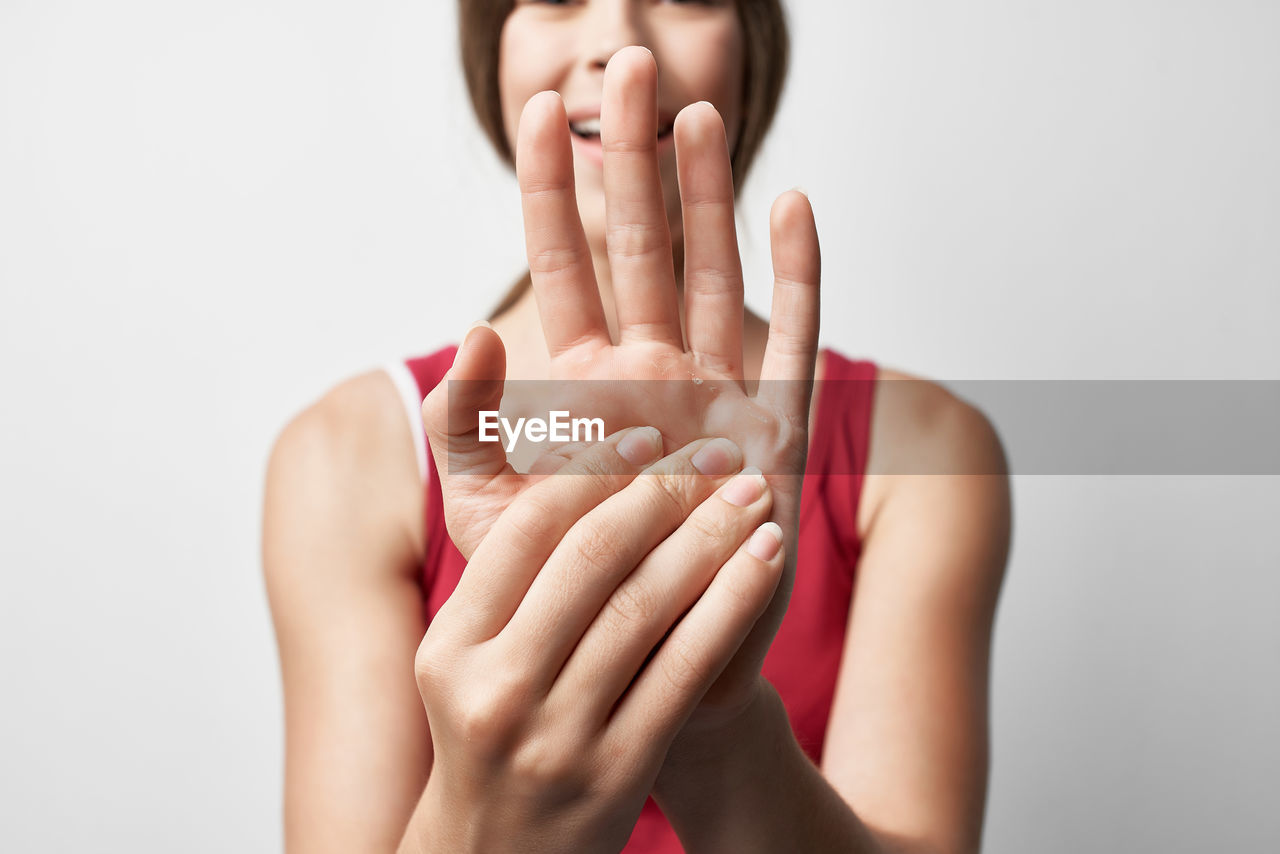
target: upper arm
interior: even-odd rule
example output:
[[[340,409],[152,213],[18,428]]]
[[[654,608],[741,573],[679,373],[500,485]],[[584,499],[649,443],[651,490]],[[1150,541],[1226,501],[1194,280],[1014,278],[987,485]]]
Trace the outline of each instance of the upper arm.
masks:
[[[894,383],[891,395],[878,390],[870,470],[864,491],[868,521],[823,760],[823,772],[864,822],[887,839],[945,852],[979,850],[988,770],[988,683],[992,627],[1007,557],[1010,534],[1010,498],[1003,452],[994,430],[982,414],[931,383]]]
[[[289,850],[349,852],[395,850],[428,775],[431,759],[430,737],[414,674],[414,656],[425,630],[417,571],[422,559],[421,490],[411,435],[394,387],[386,374],[377,371],[343,383],[290,422],[278,437],[268,465],[263,522],[263,567],[278,642],[284,690],[286,735],[285,832]]]

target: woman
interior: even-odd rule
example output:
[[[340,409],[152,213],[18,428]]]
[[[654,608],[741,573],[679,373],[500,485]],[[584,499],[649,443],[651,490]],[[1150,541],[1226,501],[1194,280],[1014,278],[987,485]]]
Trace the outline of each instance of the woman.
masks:
[[[979,847],[987,768],[986,705],[990,634],[1009,538],[1008,493],[999,443],[981,415],[927,382],[871,402],[868,383],[827,383],[808,416],[811,379],[869,379],[874,368],[824,350],[815,368],[817,245],[806,199],[792,192],[774,206],[775,324],[742,313],[731,199],[770,120],[785,64],[780,10],[773,1],[693,4],[592,0],[576,3],[462,3],[464,59],[478,114],[505,155],[516,139],[532,277],[462,348],[411,361],[418,400],[443,377],[478,380],[471,400],[429,395],[424,411],[435,459],[424,485],[401,394],[388,373],[372,373],[342,384],[292,422],[278,440],[268,475],[263,557],[282,658],[287,713],[286,836],[295,850],[618,850],[708,850],[968,851]],[[501,381],[571,376],[627,378],[655,348],[727,393],[660,414],[663,445],[642,450],[650,431],[626,431],[558,462],[608,476],[519,479],[492,448],[467,445],[457,419],[501,396]],[[612,605],[637,601],[628,578],[682,586],[676,606],[660,596],[626,632],[608,628]],[[623,423],[641,409],[620,392],[608,404]],[[761,430],[743,435],[734,414],[765,411]],[[617,697],[617,707],[595,709],[596,732],[571,716]],[[602,572],[600,589],[581,587],[583,559]],[[989,476],[905,476],[923,470],[987,472]],[[730,478],[749,462],[766,470],[767,484],[749,472]],[[766,379],[755,398],[733,390]],[[502,399],[502,409],[518,413],[529,401]],[[665,505],[644,491],[668,483]],[[846,475],[797,479],[808,468]],[[665,477],[635,477],[655,464]]]

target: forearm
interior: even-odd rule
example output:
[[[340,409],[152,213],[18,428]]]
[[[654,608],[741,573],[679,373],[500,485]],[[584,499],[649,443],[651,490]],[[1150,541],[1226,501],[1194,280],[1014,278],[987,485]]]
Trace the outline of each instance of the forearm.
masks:
[[[491,838],[485,839],[485,824],[499,825],[496,820],[487,821],[482,811],[478,814],[459,800],[456,791],[452,802],[439,775],[433,775],[428,782],[404,832],[396,854],[467,854],[471,852],[526,851],[545,850],[534,846],[532,834],[528,839],[511,837],[502,840],[502,848],[497,848]]]
[[[688,852],[775,852],[779,851],[836,852],[843,854],[885,854],[886,850],[809,759],[794,738],[785,708],[775,690],[765,683],[756,702],[735,722],[732,731],[697,739],[697,744],[676,744],[653,794]]]
[[[436,845],[439,841],[440,827],[432,828],[432,821],[429,815],[431,807],[429,785],[423,792],[411,816],[397,850],[397,854],[430,854],[437,849]],[[436,835],[433,839],[433,829]]]

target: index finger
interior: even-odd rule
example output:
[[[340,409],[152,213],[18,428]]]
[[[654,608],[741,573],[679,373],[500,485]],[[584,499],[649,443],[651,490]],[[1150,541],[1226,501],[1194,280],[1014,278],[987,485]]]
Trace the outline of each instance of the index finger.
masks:
[[[532,97],[523,111],[517,135],[516,171],[521,193],[526,250],[532,283],[549,352],[552,357],[586,341],[605,347],[611,343],[592,263],[577,204],[572,148],[564,105],[558,94],[548,90]]]

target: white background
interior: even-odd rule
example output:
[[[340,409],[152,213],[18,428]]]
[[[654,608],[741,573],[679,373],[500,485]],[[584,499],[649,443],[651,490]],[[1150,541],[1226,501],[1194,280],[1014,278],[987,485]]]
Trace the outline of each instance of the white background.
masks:
[[[258,557],[260,490],[268,447],[286,419],[341,378],[451,341],[494,303],[521,266],[516,190],[471,124],[456,63],[453,2],[0,0],[0,677],[0,847],[10,851],[269,852],[280,846],[281,698]],[[1280,4],[1262,0],[1118,0],[835,3],[793,2],[795,61],[783,112],[742,205],[752,302],[768,305],[767,207],[776,193],[798,184],[812,195],[824,240],[825,340],[849,353],[938,378],[1280,378]],[[986,841],[991,852],[1280,851],[1280,479],[1273,477],[1022,477],[1016,478],[1016,543],[997,625],[993,695],[994,750]]]

